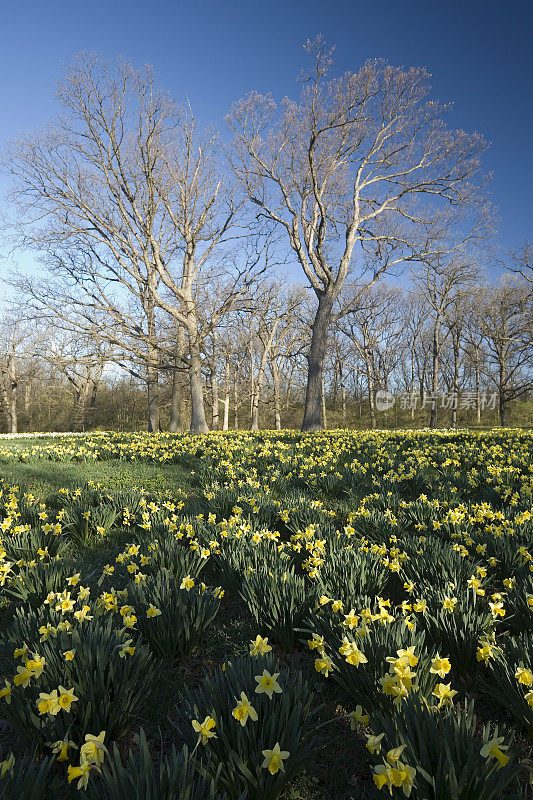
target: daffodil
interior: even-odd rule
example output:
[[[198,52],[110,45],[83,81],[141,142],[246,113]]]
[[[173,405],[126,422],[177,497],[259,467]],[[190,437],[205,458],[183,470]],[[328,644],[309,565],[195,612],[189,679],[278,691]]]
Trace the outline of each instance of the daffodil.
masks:
[[[15,763],[15,758],[12,752],[9,757],[5,760],[0,762],[0,779],[4,779],[8,772],[11,772]]]
[[[283,761],[289,758],[290,754],[288,751],[281,751],[279,743],[277,741],[272,750],[267,749],[262,751],[264,758],[262,765],[263,768],[267,768],[272,775],[276,774],[279,770],[284,771],[284,766]]]
[[[245,693],[241,691],[240,700],[232,712],[233,717],[244,727],[249,717],[253,721],[257,721],[258,717],[256,710],[252,706]]]
[[[68,760],[68,750],[72,748],[77,750],[77,745],[73,741],[66,739],[57,741],[53,743],[49,743],[53,753],[57,755],[57,761],[62,762]]]
[[[500,768],[504,767],[509,762],[509,757],[503,752],[509,748],[503,745],[504,737],[495,737],[483,745],[480,752],[484,758],[493,758],[497,759]]]
[[[275,673],[272,675],[265,669],[262,674],[255,676],[255,680],[258,684],[255,689],[256,694],[266,693],[270,700],[274,693],[281,693],[282,689],[277,681],[280,673]]]
[[[451,668],[451,664],[448,658],[441,657],[438,652],[432,660],[430,668],[430,673],[438,675],[440,678],[444,678]]]
[[[367,736],[366,747],[372,755],[380,753],[381,748],[381,742],[384,736],[384,733],[377,735],[371,735]]]
[[[71,704],[78,701],[78,699],[75,695],[73,689],[66,689],[59,685],[59,694],[58,703],[60,708],[65,711],[70,713]]]
[[[80,763],[90,763],[95,765],[99,765],[103,763],[107,749],[104,745],[106,731],[102,731],[97,736],[90,734],[85,734],[85,743],[81,746],[80,753]]]
[[[457,691],[451,689],[449,684],[438,683],[432,693],[439,701],[438,704],[439,709],[443,705],[452,703],[454,697],[457,693]]]
[[[192,720],[192,725],[195,732],[199,734],[199,743],[200,741],[204,746],[210,738],[216,738],[216,733],[212,729],[216,727],[216,723],[212,716],[207,716],[201,724],[196,720]]]
[[[515,676],[520,684],[528,687],[533,685],[533,674],[531,670],[523,667],[518,667],[515,672]]]
[[[333,667],[333,663],[332,659],[327,656],[324,656],[315,660],[315,670],[320,673],[327,677],[328,677],[329,673]]]
[[[12,686],[10,682],[5,679],[5,685],[3,689],[0,689],[0,699],[4,699],[7,704],[10,704],[11,702]]]
[[[363,708],[359,705],[357,705],[355,711],[351,712],[349,716],[350,720],[350,727],[354,731],[358,724],[368,726],[369,722],[369,715],[363,713]]]
[[[79,778],[77,785],[78,790],[87,788],[89,778],[89,774],[92,767],[91,763],[83,763],[76,767],[71,765],[68,766],[67,774],[69,784],[75,779]]]
[[[263,655],[271,651],[272,647],[268,643],[268,637],[263,638],[259,635],[257,635],[255,640],[250,641],[250,655],[253,656]]]

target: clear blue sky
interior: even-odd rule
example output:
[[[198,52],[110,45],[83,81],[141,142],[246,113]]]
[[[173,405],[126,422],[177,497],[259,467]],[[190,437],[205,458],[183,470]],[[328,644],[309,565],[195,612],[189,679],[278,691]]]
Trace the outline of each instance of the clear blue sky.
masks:
[[[64,68],[81,50],[93,50],[111,59],[121,54],[136,65],[153,63],[161,83],[181,103],[187,96],[198,119],[221,128],[230,104],[252,88],[273,93],[276,98],[298,94],[297,76],[307,62],[302,43],[322,32],[328,44],[335,44],[336,71],[355,70],[368,58],[384,57],[392,64],[425,66],[432,73],[433,95],[442,102],[455,102],[447,121],[455,127],[480,131],[492,144],[485,160],[485,168],[495,175],[490,189],[500,217],[498,244],[503,250],[517,248],[524,239],[533,240],[533,69],[532,65],[533,3],[529,0],[382,0],[376,3],[360,0],[276,0],[269,2],[233,0],[179,2],[175,0],[93,0],[75,3],[64,0],[4,0],[0,14],[2,30],[0,105],[0,143],[22,131],[39,127],[58,112],[53,93]],[[0,192],[7,184],[0,178]]]

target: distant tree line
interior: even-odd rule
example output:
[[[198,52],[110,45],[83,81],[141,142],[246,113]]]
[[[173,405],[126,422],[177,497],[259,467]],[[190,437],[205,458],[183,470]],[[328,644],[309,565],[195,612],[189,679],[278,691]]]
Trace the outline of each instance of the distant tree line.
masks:
[[[4,169],[12,176],[11,219],[5,228],[16,249],[37,253],[41,272],[6,276],[15,293],[1,320],[0,389],[5,430],[117,428],[200,432],[216,429],[298,426],[309,432],[333,425],[427,424],[433,426],[483,423],[490,413],[505,426],[531,391],[532,303],[531,247],[527,245],[506,259],[497,282],[487,280],[483,268],[495,224],[480,164],[486,146],[481,136],[448,129],[443,120],[446,110],[431,100],[425,70],[394,68],[381,61],[368,62],[358,72],[331,79],[331,56],[320,39],[307,47],[315,66],[305,78],[300,99],[277,106],[271,97],[252,92],[234,105],[227,119],[228,137],[200,129],[189,108],[180,108],[157,86],[152,71],[82,53],[69,69],[57,92],[62,111],[55,123],[11,142],[3,155]],[[398,395],[393,410],[384,413],[375,399],[382,392]]]

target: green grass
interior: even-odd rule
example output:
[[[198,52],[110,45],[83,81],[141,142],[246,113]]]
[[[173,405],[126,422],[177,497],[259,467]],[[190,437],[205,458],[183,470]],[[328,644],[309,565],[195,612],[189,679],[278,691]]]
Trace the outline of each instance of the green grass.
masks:
[[[0,464],[0,478],[4,478],[8,483],[18,485],[25,491],[29,491],[38,496],[45,502],[58,492],[61,487],[72,488],[85,485],[89,481],[100,483],[109,491],[130,488],[134,486],[153,491],[174,491],[178,489],[187,490],[193,485],[195,476],[184,466],[180,464],[155,465],[137,462],[126,462],[108,461],[81,463],[70,463],[47,461],[40,461],[31,463],[14,462]]]

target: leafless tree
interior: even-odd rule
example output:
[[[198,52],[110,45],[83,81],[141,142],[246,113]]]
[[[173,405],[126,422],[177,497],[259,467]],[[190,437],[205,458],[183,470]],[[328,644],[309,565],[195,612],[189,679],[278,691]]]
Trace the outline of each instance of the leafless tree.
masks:
[[[431,340],[430,411],[429,426],[435,428],[437,424],[437,415],[442,346],[445,336],[453,329],[453,325],[446,330],[444,324],[451,308],[455,305],[457,310],[457,299],[467,287],[472,286],[478,276],[478,265],[472,255],[459,248],[453,253],[426,259],[422,267],[413,273],[413,280],[425,302],[428,314],[431,320]]]
[[[23,349],[28,337],[28,330],[20,316],[8,313],[2,320],[0,326],[0,387],[6,419],[6,433],[18,433],[18,412],[17,408],[19,379],[18,374],[18,362],[23,354]]]
[[[376,286],[366,292],[363,299],[358,302],[358,307],[342,317],[338,323],[338,327],[354,346],[362,363],[367,385],[369,410],[372,428],[376,428],[375,392],[378,388],[389,389],[389,377],[396,365],[400,350],[402,330],[399,323],[402,317],[402,291],[396,287]]]
[[[523,279],[529,283],[533,283],[533,245],[529,242],[524,242],[523,246],[519,249],[511,254],[510,258],[506,260],[504,266],[511,272],[519,274]]]
[[[149,396],[149,430],[159,429],[157,384],[161,362],[157,326],[157,307],[161,308],[186,330],[188,351],[178,356],[189,368],[192,431],[206,431],[201,371],[201,335],[198,327],[197,298],[214,283],[225,288],[216,314],[224,314],[240,290],[238,281],[249,282],[251,265],[246,260],[231,261],[231,253],[220,254],[220,247],[234,221],[237,206],[218,169],[215,135],[198,131],[191,113],[176,107],[157,87],[150,67],[137,71],[124,62],[114,66],[90,54],[81,54],[69,69],[57,92],[64,111],[55,124],[38,133],[23,136],[9,147],[5,164],[15,180],[13,199],[18,206],[19,230],[23,244],[42,250],[82,291],[85,312],[104,311],[117,326],[143,343]],[[137,320],[128,319],[126,311],[135,305]]]
[[[349,277],[362,286],[371,287],[392,266],[432,251],[431,236],[437,210],[448,204],[457,209],[473,202],[472,184],[478,173],[480,156],[485,147],[481,136],[449,131],[441,120],[443,109],[428,98],[427,73],[423,70],[394,68],[380,61],[367,62],[357,73],[347,73],[338,79],[326,79],[332,60],[320,41],[306,47],[315,55],[316,72],[306,80],[300,103],[285,99],[279,112],[272,98],[253,91],[235,105],[227,120],[235,136],[231,162],[244,190],[261,214],[282,228],[318,300],[308,355],[308,373],[303,428],[308,431],[320,429],[320,402],[327,334],[336,301]]]
[[[507,423],[508,404],[524,395],[533,387],[531,368],[533,352],[533,296],[531,287],[527,282],[517,283],[505,275],[498,285],[479,291],[477,297],[477,323],[483,338],[483,346],[490,368],[489,377],[498,389],[500,424],[504,427]]]

